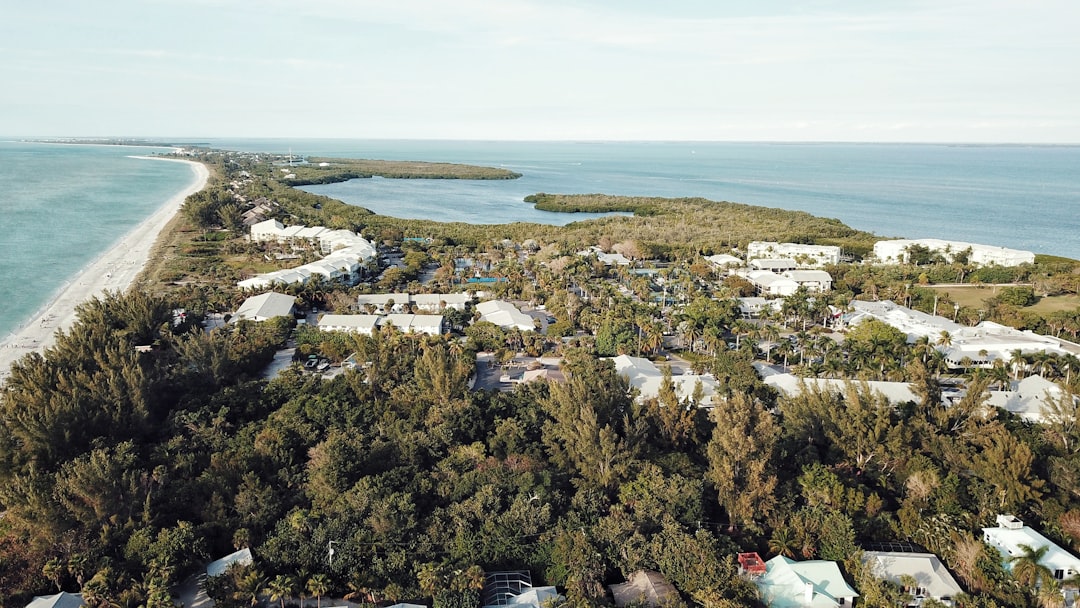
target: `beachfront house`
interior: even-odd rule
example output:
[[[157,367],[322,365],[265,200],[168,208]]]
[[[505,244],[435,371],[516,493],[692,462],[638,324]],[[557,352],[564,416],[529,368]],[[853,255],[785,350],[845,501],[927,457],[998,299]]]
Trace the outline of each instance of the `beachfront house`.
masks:
[[[233,315],[230,322],[238,322],[242,320],[248,320],[260,322],[279,316],[292,317],[295,310],[295,297],[274,292],[269,292],[246,299]]]

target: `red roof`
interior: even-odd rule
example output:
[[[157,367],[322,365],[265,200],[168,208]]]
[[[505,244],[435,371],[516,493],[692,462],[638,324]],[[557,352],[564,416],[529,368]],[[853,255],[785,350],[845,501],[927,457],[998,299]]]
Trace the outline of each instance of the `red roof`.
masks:
[[[754,551],[749,553],[742,553],[738,554],[738,561],[743,571],[750,574],[765,574],[766,570],[766,565],[759,555]]]

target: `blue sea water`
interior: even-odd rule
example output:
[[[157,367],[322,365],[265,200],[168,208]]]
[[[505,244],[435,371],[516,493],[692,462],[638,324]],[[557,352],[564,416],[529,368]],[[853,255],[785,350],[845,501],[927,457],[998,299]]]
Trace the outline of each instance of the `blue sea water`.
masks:
[[[192,181],[192,171],[188,165],[129,158],[130,155],[158,153],[161,149],[120,146],[58,145],[0,141],[0,285],[4,288],[0,302],[0,340],[29,318],[76,273]]]
[[[538,212],[522,198],[535,192],[613,194],[704,198],[800,210],[840,220],[853,227],[892,237],[935,237],[1012,247],[1080,259],[1080,146],[996,146],[978,145],[638,142],[490,142],[265,139],[212,139],[199,142],[234,150],[320,156],[454,162],[507,167],[524,175],[513,181],[390,180],[372,179],[304,188],[391,216],[480,223],[528,221],[562,224],[582,216]],[[150,150],[125,147],[63,146],[0,142],[0,283],[8,291],[0,302],[0,337],[36,311],[64,281],[188,183],[191,171],[182,165],[126,158]]]

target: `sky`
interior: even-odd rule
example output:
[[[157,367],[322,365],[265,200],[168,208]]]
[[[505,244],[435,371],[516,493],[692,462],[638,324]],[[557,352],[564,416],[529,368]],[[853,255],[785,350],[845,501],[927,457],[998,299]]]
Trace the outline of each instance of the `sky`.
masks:
[[[893,0],[885,3],[862,0],[611,0],[111,0],[6,2],[0,28],[0,137],[257,137],[402,139],[811,141],[1080,143],[1080,4],[1074,0]]]

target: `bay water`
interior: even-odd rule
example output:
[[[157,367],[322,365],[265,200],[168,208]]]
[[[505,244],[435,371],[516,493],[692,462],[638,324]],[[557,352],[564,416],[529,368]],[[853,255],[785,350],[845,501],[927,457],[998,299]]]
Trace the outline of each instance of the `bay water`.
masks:
[[[532,193],[597,193],[646,196],[695,197],[798,210],[839,219],[850,226],[886,237],[933,237],[1009,247],[1080,259],[1080,146],[794,143],[386,141],[377,140],[217,139],[199,141],[223,149],[314,156],[450,162],[504,167],[524,174],[519,180],[496,181],[363,179],[303,188],[396,217],[493,224],[520,221],[563,224],[590,216],[538,212],[521,199]],[[6,334],[38,309],[67,279],[190,182],[190,170],[182,165],[127,158],[156,150],[114,146],[72,146],[0,142],[0,281],[8,291],[0,302],[0,337]]]

